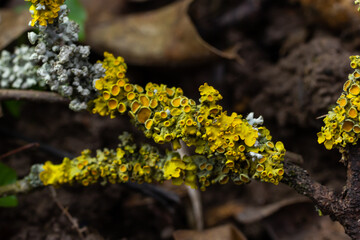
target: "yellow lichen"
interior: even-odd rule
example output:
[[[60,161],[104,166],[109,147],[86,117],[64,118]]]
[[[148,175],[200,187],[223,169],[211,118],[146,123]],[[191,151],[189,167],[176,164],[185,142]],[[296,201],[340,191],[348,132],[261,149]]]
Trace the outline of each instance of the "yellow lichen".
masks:
[[[349,75],[349,79],[345,83],[343,87],[343,92],[337,101],[337,105],[330,111],[324,119],[325,126],[323,126],[318,134],[318,141],[321,145],[323,142],[327,149],[331,149],[335,147],[345,147],[348,143],[355,144],[359,137],[360,129],[359,119],[360,103],[360,78],[359,70],[360,56],[350,56],[351,63],[351,67],[355,69],[353,73]]]
[[[32,18],[31,23],[30,21],[31,26],[33,26],[37,23],[42,26],[46,26],[47,24],[51,24],[55,21],[53,20],[58,17],[58,13],[60,10],[60,6],[64,4],[64,0],[24,0],[31,2],[32,5],[31,5],[29,10],[31,14]]]
[[[214,177],[210,182],[211,174],[205,174],[200,178],[205,181],[199,181],[203,189],[212,182],[226,182],[230,179],[238,183],[246,183],[245,178],[240,177],[239,173],[249,178],[258,178],[263,181],[272,182],[276,184],[281,180],[281,175],[276,174],[276,169],[282,169],[282,163],[285,152],[283,145],[279,143],[275,144],[271,142],[270,132],[265,127],[261,127],[262,120],[250,118],[246,119],[235,113],[228,115],[217,102],[223,98],[218,91],[206,83],[199,87],[200,97],[200,105],[183,95],[183,91],[179,88],[171,87],[161,84],[149,83],[143,88],[135,84],[131,84],[125,76],[126,66],[122,58],[115,58],[112,54],[104,53],[105,58],[102,64],[106,71],[105,76],[95,82],[95,88],[99,93],[98,97],[89,104],[93,113],[98,113],[102,116],[109,115],[114,118],[118,113],[128,113],[138,127],[144,131],[145,135],[160,144],[168,142],[172,142],[174,149],[180,148],[179,139],[189,146],[195,146],[195,152],[210,158],[218,155],[222,157],[217,160],[220,165],[211,164],[211,168],[227,165],[227,173],[222,173],[223,169],[219,170],[206,168],[207,164],[201,171],[216,172],[221,172],[221,176]],[[255,167],[260,161],[264,162],[264,171],[271,171],[271,177],[257,172]],[[118,106],[114,108],[115,102],[115,98]],[[180,183],[179,178],[175,182]],[[110,97],[105,93],[109,93]]]

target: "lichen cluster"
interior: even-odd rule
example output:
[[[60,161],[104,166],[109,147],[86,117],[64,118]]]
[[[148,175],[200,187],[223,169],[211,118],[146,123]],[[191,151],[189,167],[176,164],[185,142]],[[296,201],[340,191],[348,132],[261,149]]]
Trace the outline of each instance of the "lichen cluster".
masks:
[[[68,18],[68,10],[66,5],[62,5],[59,13],[59,17],[54,21],[54,24],[49,25],[45,28],[40,28],[38,34],[31,32],[28,35],[31,43],[36,44],[35,51],[31,56],[31,60],[38,65],[37,78],[44,80],[51,90],[57,92],[63,96],[71,99],[70,106],[71,109],[77,111],[86,109],[88,101],[94,98],[95,92],[92,86],[93,79],[99,78],[104,74],[104,70],[100,64],[93,64],[89,62],[90,46],[77,45],[79,28],[78,24]]]
[[[38,80],[37,71],[37,67],[31,59],[31,57],[34,52],[34,48],[23,45],[24,46],[16,47],[14,53],[11,53],[5,50],[2,51],[0,57],[0,88],[7,88],[26,89],[36,87],[45,87],[45,82],[41,80]]]
[[[60,6],[64,4],[64,0],[24,0],[31,2],[31,6],[29,10],[31,14],[32,18],[32,19],[29,24],[29,25],[34,26],[37,22],[41,26],[47,26],[47,24],[52,24],[57,17],[58,17],[58,13],[60,10]]]
[[[354,3],[358,5],[359,5],[358,9],[357,9],[360,13],[360,0],[355,0],[355,2]]]
[[[119,137],[120,143],[115,150],[110,149],[98,150],[93,158],[90,150],[84,150],[81,155],[73,159],[65,158],[61,164],[54,164],[49,161],[42,166],[42,170],[39,175],[41,182],[45,185],[53,185],[58,186],[64,184],[70,184],[79,183],[85,186],[99,182],[103,184],[110,183],[124,183],[129,181],[140,183],[162,182],[171,179],[173,184],[178,185],[184,183],[196,189],[200,181],[201,185],[201,190],[203,190],[212,183],[218,182],[224,184],[229,181],[228,168],[223,167],[221,171],[218,167],[221,156],[213,156],[208,159],[201,155],[186,156],[182,158],[177,152],[169,151],[163,154],[156,148],[150,145],[146,144],[139,146],[135,144],[131,135],[125,132]],[[233,179],[236,184],[246,183],[250,180],[246,174],[239,174],[238,179]],[[216,172],[220,170],[221,174]]]
[[[205,172],[198,178],[203,187],[213,182],[226,182],[230,179],[238,183],[248,182],[252,177],[277,184],[281,180],[283,173],[283,161],[285,150],[281,142],[273,143],[268,129],[260,126],[263,122],[262,118],[254,119],[252,113],[245,119],[240,115],[233,113],[229,116],[216,101],[223,99],[217,90],[205,83],[199,89],[201,97],[199,105],[193,100],[184,96],[182,89],[152,83],[148,83],[144,88],[135,84],[131,84],[125,76],[127,67],[121,57],[116,58],[111,54],[105,53],[105,58],[102,65],[106,70],[104,77],[94,81],[94,86],[100,93],[99,97],[89,104],[93,113],[97,113],[103,116],[109,115],[112,119],[118,114],[128,113],[135,123],[149,138],[153,138],[156,143],[162,144],[168,142],[172,143],[173,149],[178,149],[180,145],[179,140],[183,141],[189,146],[196,146],[195,152],[204,156],[214,163],[209,169],[201,168]]]
[[[350,56],[351,61],[350,66],[355,69],[353,73],[348,75],[348,79],[343,86],[343,92],[337,101],[336,105],[327,115],[324,119],[325,126],[321,127],[321,132],[317,133],[319,143],[324,145],[329,150],[335,147],[338,148],[345,148],[347,144],[355,144],[359,138],[360,128],[360,117],[359,113],[360,109],[360,56]]]
[[[165,180],[172,179],[174,184],[180,184],[184,181],[188,184],[195,187],[196,181],[195,175],[196,167],[192,162],[189,157],[181,159],[179,154],[175,152],[169,152],[162,154],[155,147],[145,144],[140,147],[134,144],[131,135],[125,133],[119,137],[120,143],[116,150],[103,149],[103,151],[97,150],[95,157],[91,157],[91,150],[84,150],[79,157],[73,159],[65,158],[62,163],[56,165],[48,161],[43,166],[43,170],[39,176],[44,185],[55,185],[79,183],[85,186],[98,182],[104,183],[122,183],[130,181],[139,183],[162,182]]]
[[[217,102],[222,99],[220,93],[206,83],[199,87],[200,96],[199,104],[183,95],[182,89],[161,84],[148,83],[145,87],[130,83],[125,75],[127,68],[123,58],[106,53],[103,61],[92,65],[88,59],[90,50],[88,46],[80,46],[75,44],[78,38],[78,25],[68,19],[66,6],[62,5],[55,20],[47,20],[48,25],[44,28],[43,21],[39,23],[39,33],[29,33],[29,41],[36,46],[30,59],[38,65],[37,74],[51,89],[71,99],[70,108],[74,110],[88,109],[94,113],[113,118],[117,115],[128,113],[137,127],[158,144],[171,143],[174,150],[181,148],[180,141],[184,142],[189,146],[195,146],[196,155],[182,158],[174,151],[161,155],[148,145],[138,148],[124,144],[124,139],[117,150],[98,151],[95,157],[91,157],[90,151],[84,151],[82,155],[72,160],[66,158],[61,165],[55,165],[50,162],[45,163],[44,170],[40,175],[44,184],[57,184],[79,182],[85,185],[96,182],[101,179],[107,182],[125,182],[130,180],[140,182],[163,181],[171,178],[175,184],[185,183],[193,187],[199,185],[203,190],[211,184],[218,183],[226,184],[230,179],[237,184],[247,183],[252,178],[278,184],[284,174],[283,165],[285,150],[281,142],[273,143],[268,129],[262,126],[263,121],[262,117],[256,118],[251,113],[245,118],[235,113],[228,115]],[[61,1],[52,1],[60,4]],[[35,22],[41,20],[34,18]]]

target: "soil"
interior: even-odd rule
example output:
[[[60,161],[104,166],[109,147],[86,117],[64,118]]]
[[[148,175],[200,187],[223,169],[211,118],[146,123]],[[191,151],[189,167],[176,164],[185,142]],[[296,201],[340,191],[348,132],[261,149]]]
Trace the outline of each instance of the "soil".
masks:
[[[238,53],[243,63],[221,58],[199,65],[163,67],[140,66],[128,63],[128,76],[132,81],[142,85],[150,81],[183,88],[185,95],[194,99],[199,99],[197,87],[206,82],[218,89],[223,97],[222,104],[225,110],[245,114],[251,112],[262,116],[274,139],[283,141],[287,150],[300,155],[304,160],[302,165],[317,180],[341,193],[345,180],[345,169],[339,161],[341,156],[336,150],[328,151],[317,143],[316,134],[322,125],[321,118],[335,102],[342,90],[342,86],[351,70],[348,57],[360,52],[358,17],[353,17],[339,25],[327,24],[326,16],[319,19],[316,11],[298,1],[258,1],[257,8],[251,8],[246,5],[256,1],[243,1],[244,18],[238,19],[229,13],[241,5],[234,0],[226,4],[213,0],[211,5],[205,1],[196,1],[190,12],[202,37],[217,48],[226,49],[239,42],[241,46]],[[0,208],[0,225],[1,239],[81,239],[78,232],[82,231],[83,239],[172,239],[174,230],[193,229],[197,227],[189,191],[183,186],[175,186],[167,183],[163,185],[136,185],[132,184],[82,187],[78,186],[65,186],[54,191],[46,188],[18,196],[19,204],[16,208]],[[39,142],[41,147],[28,149],[1,160],[16,171],[19,178],[26,176],[31,165],[47,161],[60,162],[64,156],[76,156],[84,149],[114,148],[117,144],[117,136],[124,131],[130,131],[138,142],[151,142],[132,126],[127,116],[111,119],[92,115],[87,112],[73,113],[62,103],[44,103],[22,102],[20,117],[14,117],[3,104],[3,115],[0,119],[0,155],[31,142]],[[249,240],[266,239],[348,239],[340,225],[325,217],[320,217],[315,206],[308,202],[290,204],[263,216],[260,220],[246,223],[237,221],[233,214],[255,207],[262,212],[264,206],[292,197],[301,197],[295,191],[282,184],[276,186],[258,181],[244,186],[229,184],[212,186],[204,192],[200,192],[201,206],[203,210],[205,229],[232,222]],[[143,1],[130,1],[120,6],[117,14],[139,13],[166,5],[173,1]],[[78,225],[76,229],[65,213],[69,213]],[[0,6],[14,6],[16,1],[8,1]],[[94,58],[101,58],[101,53],[94,52]],[[65,212],[58,206],[57,201],[65,208]],[[214,29],[208,27],[209,22],[213,24]],[[160,146],[164,151],[168,146]]]

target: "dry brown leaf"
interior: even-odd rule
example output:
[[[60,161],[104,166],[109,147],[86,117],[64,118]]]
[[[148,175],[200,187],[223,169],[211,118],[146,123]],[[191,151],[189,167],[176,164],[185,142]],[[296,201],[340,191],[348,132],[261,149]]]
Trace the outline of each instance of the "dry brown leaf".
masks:
[[[211,210],[206,211],[205,216],[206,225],[209,226],[213,226],[219,223],[220,222],[232,217],[234,215],[234,211],[236,213],[243,211],[245,206],[243,204],[235,202],[226,202],[219,206],[209,209]]]
[[[160,9],[139,14],[134,14],[118,18],[108,22],[104,22],[93,27],[88,36],[88,43],[95,49],[99,51],[110,51],[117,55],[123,56],[127,62],[134,64],[151,66],[156,65],[167,65],[192,64],[207,61],[217,55],[212,50],[205,46],[190,19],[187,12],[189,5],[193,0],[185,0],[176,2]],[[229,53],[223,53],[228,57]]]
[[[360,15],[357,11],[357,6],[354,5],[354,1],[350,0],[326,0],[328,1],[320,0],[295,0],[300,2],[304,9],[305,14],[309,15],[315,19],[324,22],[329,26],[333,28],[339,28],[343,27],[348,24],[352,24],[360,22]]]
[[[307,198],[305,197],[296,197],[294,198],[290,198],[277,202],[267,205],[259,207],[248,207],[239,213],[235,213],[235,219],[240,223],[245,224],[249,224],[258,221],[271,215],[280,209],[287,206],[303,202],[307,202],[311,201]]]
[[[83,5],[86,10],[87,16],[86,25],[88,29],[90,32],[92,27],[100,22],[110,22],[114,19],[116,15],[123,11],[126,1],[103,0],[100,1],[98,0],[81,0],[82,5]]]
[[[11,9],[0,9],[0,49],[2,49],[6,47],[9,43],[18,38],[21,34],[30,29],[28,25],[29,21],[30,21],[31,17],[28,11],[29,10],[24,10],[18,13]]]
[[[226,224],[228,225],[224,225],[217,227],[213,228],[202,231],[188,230],[178,230],[174,232],[174,239],[177,240],[246,240],[246,238],[236,227],[231,224]]]

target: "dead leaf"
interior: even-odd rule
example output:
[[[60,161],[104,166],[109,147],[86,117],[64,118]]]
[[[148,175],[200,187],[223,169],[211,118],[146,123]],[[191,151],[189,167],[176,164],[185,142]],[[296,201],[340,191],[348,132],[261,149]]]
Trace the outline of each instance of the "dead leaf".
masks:
[[[26,31],[30,29],[31,28],[27,25],[31,19],[30,12],[29,14],[28,10],[24,10],[18,13],[16,12],[12,9],[0,9],[0,49],[4,48],[10,43],[17,38]]]
[[[294,198],[290,198],[277,202],[267,205],[259,207],[248,207],[239,213],[235,213],[235,219],[240,223],[245,224],[249,224],[258,221],[271,215],[280,209],[287,206],[303,202],[307,202],[311,201],[307,198],[305,197],[296,197]]]
[[[185,0],[176,2],[160,9],[148,12],[120,17],[111,21],[102,23],[92,27],[92,29],[88,35],[88,43],[95,49],[99,51],[110,51],[117,55],[123,56],[127,62],[134,64],[151,66],[156,65],[165,65],[192,64],[207,61],[215,57],[217,54],[205,46],[190,19],[187,12],[189,5],[193,0]],[[222,54],[231,57],[232,55],[228,53]]]
[[[219,206],[209,209],[211,210],[206,211],[205,217],[206,225],[209,226],[213,226],[219,223],[220,222],[232,217],[234,215],[234,211],[236,213],[243,211],[245,206],[243,204],[236,202],[226,202]]]
[[[86,21],[87,31],[91,31],[93,26],[101,22],[111,22],[115,17],[117,15],[123,11],[125,7],[124,6],[126,5],[126,1],[103,0],[99,1],[100,0],[81,0],[82,5],[85,7],[87,15],[88,16]]]
[[[360,17],[360,13],[357,12],[357,6],[354,5],[354,1],[348,0],[329,0],[324,2],[324,0],[295,0],[301,3],[302,7],[304,8],[305,14],[312,17],[315,21],[319,20],[333,28],[341,28],[345,26],[345,25],[359,23]]]
[[[179,230],[175,231],[173,236],[175,240],[246,240],[246,238],[236,227],[231,224],[226,224],[228,225],[224,225],[217,227],[213,228],[202,231],[188,230]]]

